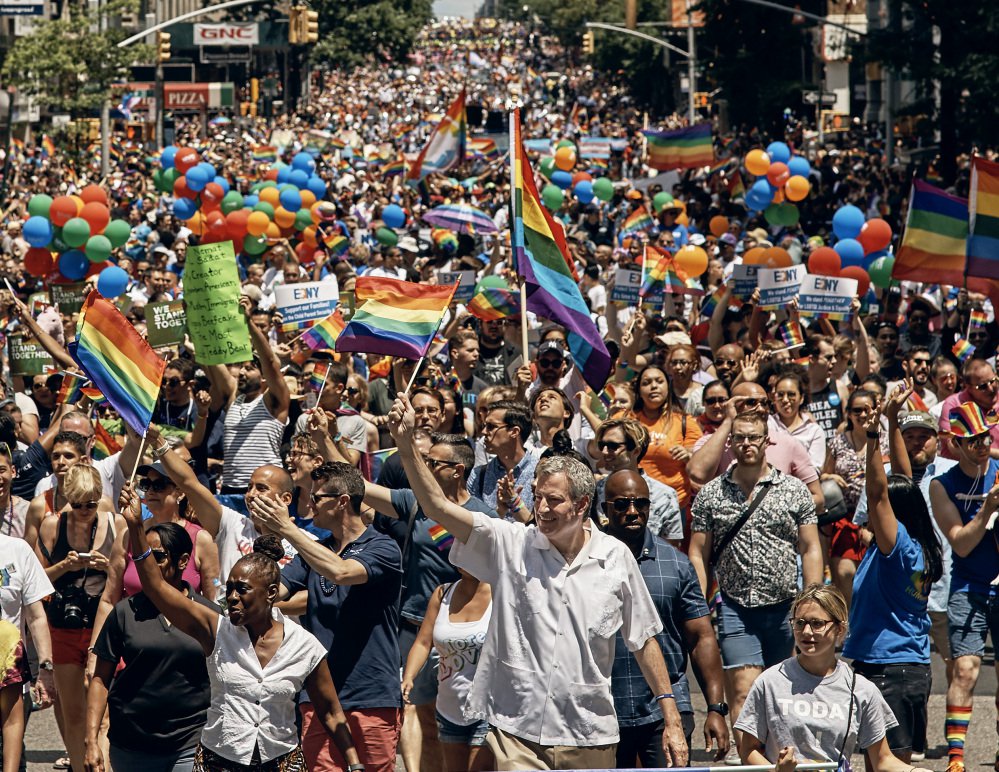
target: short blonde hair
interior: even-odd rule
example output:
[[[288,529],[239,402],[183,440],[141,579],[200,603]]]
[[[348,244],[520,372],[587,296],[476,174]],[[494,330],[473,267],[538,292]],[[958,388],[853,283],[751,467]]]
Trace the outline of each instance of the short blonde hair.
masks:
[[[99,472],[94,467],[85,463],[76,463],[67,470],[63,484],[63,494],[68,501],[76,503],[100,500],[103,494],[103,486]]]
[[[803,603],[810,602],[814,603],[824,610],[833,620],[845,630],[848,619],[848,609],[846,601],[840,591],[833,586],[813,583],[801,590],[793,601],[791,611],[792,616],[796,615],[798,609]]]

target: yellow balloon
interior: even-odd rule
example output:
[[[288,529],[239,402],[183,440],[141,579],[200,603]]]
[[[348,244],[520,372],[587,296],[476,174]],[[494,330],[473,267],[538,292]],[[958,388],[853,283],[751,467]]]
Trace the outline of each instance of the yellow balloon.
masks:
[[[690,277],[697,277],[704,273],[708,265],[708,256],[705,250],[699,246],[691,245],[686,245],[678,250],[674,258],[676,265]]]
[[[784,187],[786,197],[789,201],[796,202],[803,200],[807,197],[810,191],[810,184],[807,178],[799,175],[794,175],[788,180]]]
[[[768,154],[764,151],[760,149],[754,149],[747,153],[744,163],[747,170],[751,173],[757,176],[762,176],[766,174],[769,169],[771,161]]]

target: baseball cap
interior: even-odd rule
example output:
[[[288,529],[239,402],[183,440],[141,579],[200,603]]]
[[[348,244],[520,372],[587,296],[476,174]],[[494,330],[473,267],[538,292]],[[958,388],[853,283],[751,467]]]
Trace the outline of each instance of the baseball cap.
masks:
[[[737,243],[737,238],[731,233],[726,232],[719,237],[719,241],[723,242],[730,245],[735,246]]]
[[[935,434],[939,433],[937,423],[930,414],[922,411],[910,411],[901,417],[899,422],[900,430],[903,432],[907,430],[916,428],[929,430]]]
[[[539,357],[544,354],[550,352],[555,352],[565,359],[566,353],[564,348],[560,344],[560,343],[554,340],[548,340],[541,344],[537,352],[537,356]]]

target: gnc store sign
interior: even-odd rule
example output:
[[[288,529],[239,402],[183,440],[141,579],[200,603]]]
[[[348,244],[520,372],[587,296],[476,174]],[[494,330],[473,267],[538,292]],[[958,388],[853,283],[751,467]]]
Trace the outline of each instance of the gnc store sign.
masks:
[[[224,23],[193,23],[193,45],[198,46],[254,46],[259,45],[259,25],[254,22],[239,23],[231,22]]]

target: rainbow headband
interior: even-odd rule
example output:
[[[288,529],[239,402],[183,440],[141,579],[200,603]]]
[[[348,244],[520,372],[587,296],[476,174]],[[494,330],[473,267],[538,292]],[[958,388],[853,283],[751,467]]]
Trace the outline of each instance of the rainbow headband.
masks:
[[[960,405],[951,410],[949,417],[950,421],[950,432],[954,437],[966,438],[988,433],[997,422],[996,416],[990,414],[986,416],[977,404],[969,402]]]

